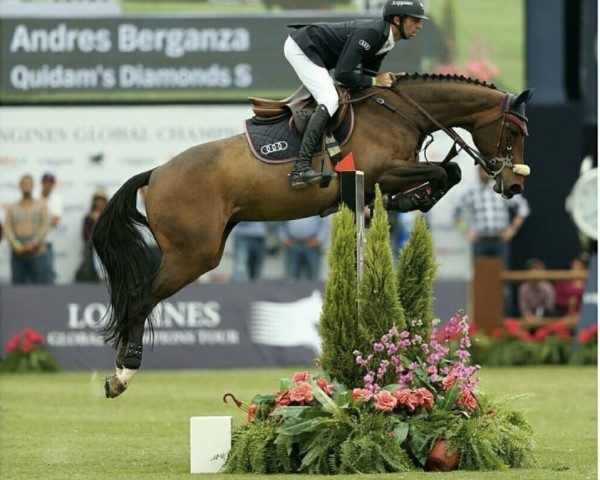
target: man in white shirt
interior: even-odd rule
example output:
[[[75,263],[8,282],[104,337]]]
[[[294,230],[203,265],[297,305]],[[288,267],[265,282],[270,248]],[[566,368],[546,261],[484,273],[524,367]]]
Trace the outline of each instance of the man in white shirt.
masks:
[[[53,245],[56,235],[57,228],[60,222],[63,210],[62,205],[62,201],[60,197],[54,190],[56,179],[54,173],[46,172],[43,176],[41,182],[42,188],[41,199],[45,201],[47,210],[50,218],[50,227],[46,236],[45,270],[45,283],[55,283],[56,275],[54,268],[54,252]]]

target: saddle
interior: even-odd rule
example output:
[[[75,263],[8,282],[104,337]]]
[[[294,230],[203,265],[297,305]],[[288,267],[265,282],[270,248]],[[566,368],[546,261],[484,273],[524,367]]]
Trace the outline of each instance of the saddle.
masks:
[[[298,133],[303,134],[309,119],[317,106],[316,102],[307,88],[303,85],[288,97],[281,100],[274,100],[252,97],[248,97],[255,115],[253,121],[258,124],[274,124],[286,118],[291,114]],[[338,85],[335,86],[340,100],[340,104],[338,109],[327,125],[327,131],[332,131],[337,129],[342,123],[348,111],[350,95],[349,90]]]

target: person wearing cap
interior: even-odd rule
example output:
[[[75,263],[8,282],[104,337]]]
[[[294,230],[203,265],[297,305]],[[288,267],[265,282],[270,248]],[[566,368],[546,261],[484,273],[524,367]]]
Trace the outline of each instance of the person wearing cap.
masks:
[[[409,40],[415,37],[422,27],[422,20],[427,19],[422,2],[416,0],[387,0],[383,6],[381,19],[363,19],[345,22],[304,24],[289,25],[293,30],[285,41],[284,54],[301,81],[317,102],[317,106],[307,125],[296,164],[289,176],[292,188],[303,188],[320,181],[322,174],[312,169],[312,155],[324,135],[327,123],[339,107],[339,100],[334,81],[353,89],[372,87],[390,88],[394,82],[394,74],[390,72],[378,73],[384,59],[387,54],[399,40]],[[329,75],[329,70],[334,70],[333,78]],[[360,72],[356,72],[358,66],[362,67]]]
[[[41,198],[46,204],[47,210],[50,217],[50,227],[46,236],[45,270],[45,283],[54,283],[56,276],[54,268],[54,242],[56,238],[57,228],[61,220],[62,212],[62,202],[60,197],[54,190],[56,183],[56,178],[53,173],[47,172],[42,176],[41,183],[42,187]]]

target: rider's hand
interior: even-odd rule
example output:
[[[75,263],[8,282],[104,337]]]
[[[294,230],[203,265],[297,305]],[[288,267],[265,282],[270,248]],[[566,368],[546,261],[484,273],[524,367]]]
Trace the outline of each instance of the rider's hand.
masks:
[[[376,78],[377,81],[375,86],[387,88],[393,87],[392,86],[395,80],[395,76],[393,73],[389,72],[384,72],[386,73],[382,73],[378,74]]]

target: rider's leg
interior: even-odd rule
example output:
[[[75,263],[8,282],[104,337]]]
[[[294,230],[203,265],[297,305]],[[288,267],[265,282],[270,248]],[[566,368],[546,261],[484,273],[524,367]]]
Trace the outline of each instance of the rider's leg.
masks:
[[[294,168],[290,175],[291,184],[293,188],[304,188],[310,183],[315,183],[321,180],[322,173],[315,171],[312,167],[312,159],[315,149],[323,137],[327,123],[336,111],[339,105],[338,95],[333,81],[326,68],[317,65],[308,58],[292,38],[288,37],[285,43],[284,52],[286,58],[291,65],[302,82],[312,94],[318,105],[313,115],[309,121],[303,139],[299,155]]]

